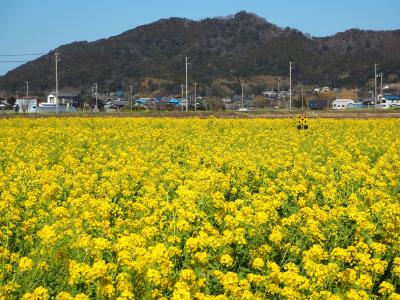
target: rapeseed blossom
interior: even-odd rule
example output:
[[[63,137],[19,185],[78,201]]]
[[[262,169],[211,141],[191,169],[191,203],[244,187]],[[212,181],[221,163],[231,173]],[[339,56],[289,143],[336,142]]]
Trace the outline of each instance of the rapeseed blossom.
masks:
[[[310,130],[298,132],[290,119],[263,120],[181,119],[50,118],[41,119],[1,119],[0,152],[0,299],[120,299],[399,299],[400,273],[400,202],[400,123],[397,119],[361,120],[310,120]]]
[[[33,266],[33,260],[27,257],[22,257],[19,262],[18,265],[20,271],[23,272],[31,270]]]

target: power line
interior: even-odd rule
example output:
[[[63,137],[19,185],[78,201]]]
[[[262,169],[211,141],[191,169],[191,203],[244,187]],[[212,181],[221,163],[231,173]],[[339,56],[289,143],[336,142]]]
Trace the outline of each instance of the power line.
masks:
[[[32,60],[22,60],[24,61],[18,60],[19,61],[15,60],[1,60],[0,63],[19,63],[28,62]]]
[[[0,57],[9,57],[24,56],[28,56],[43,55],[48,53],[25,53],[23,54],[0,54]]]

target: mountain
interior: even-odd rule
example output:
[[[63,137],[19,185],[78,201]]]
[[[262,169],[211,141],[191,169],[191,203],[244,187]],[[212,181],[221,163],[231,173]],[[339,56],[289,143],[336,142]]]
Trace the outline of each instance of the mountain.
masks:
[[[363,85],[374,76],[373,63],[378,62],[380,71],[394,79],[400,77],[400,30],[386,31],[374,31],[353,29],[327,37],[317,38],[291,28],[281,28],[254,14],[243,11],[228,17],[210,18],[197,21],[179,18],[162,19],[156,22],[133,29],[116,36],[91,42],[82,41],[64,45],[35,60],[20,66],[0,78],[0,90],[16,92],[26,80],[31,82],[37,93],[53,89],[55,80],[54,63],[54,52],[60,52],[59,75],[61,87],[89,88],[95,81],[105,90],[127,89],[132,83],[136,83],[138,88],[149,92],[162,88],[164,92],[178,93],[185,76],[185,57],[189,56],[189,80],[210,89],[217,90],[221,82],[230,88],[240,79],[251,81],[258,77],[267,76],[288,76],[288,61],[296,62],[293,77],[296,82],[338,86]]]

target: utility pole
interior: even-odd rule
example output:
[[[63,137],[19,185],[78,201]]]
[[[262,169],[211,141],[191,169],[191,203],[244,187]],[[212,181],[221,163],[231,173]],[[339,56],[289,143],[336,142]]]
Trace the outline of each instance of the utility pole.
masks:
[[[29,82],[28,81],[24,82],[26,83],[26,98],[30,97],[29,96]]]
[[[96,100],[95,105],[95,112],[98,112],[98,84],[96,81],[95,86],[95,102]]]
[[[292,110],[292,68],[293,70],[292,64],[295,62],[289,62],[289,67],[290,79],[289,96],[290,97],[289,102],[289,110]]]
[[[59,102],[58,98],[59,94],[58,87],[58,65],[59,57],[58,59],[59,53],[60,52],[55,52],[55,68],[56,84],[56,108],[57,114],[59,111]]]
[[[280,89],[280,83],[281,79],[279,76],[277,79],[277,103],[278,101],[277,106],[279,109],[279,105]]]
[[[184,97],[183,94],[183,82],[181,85],[182,95],[181,97],[183,101],[184,98],[182,97]]]
[[[194,103],[195,107],[195,111],[197,111],[197,82],[195,82],[194,85],[194,97],[195,105]]]
[[[133,86],[131,86],[133,85],[129,86],[130,90],[130,111],[132,112],[133,111],[132,104],[132,100],[133,90]]]
[[[380,77],[380,94],[382,98],[383,92],[383,77],[384,75],[385,74],[381,73],[377,75]]]
[[[375,92],[374,96],[375,100],[375,110],[377,107],[377,65],[376,63],[374,64],[375,76],[374,80],[375,84]]]
[[[304,110],[304,86],[303,85],[301,86],[302,90],[302,110]]]
[[[241,85],[241,100],[242,110],[244,107],[244,89],[242,81],[240,81]]]
[[[184,86],[185,85],[181,84],[181,98],[183,101],[184,97]],[[182,112],[183,110],[183,105],[182,107]]]
[[[186,74],[186,111],[188,111],[188,57],[186,57],[185,60],[186,60],[185,64]]]

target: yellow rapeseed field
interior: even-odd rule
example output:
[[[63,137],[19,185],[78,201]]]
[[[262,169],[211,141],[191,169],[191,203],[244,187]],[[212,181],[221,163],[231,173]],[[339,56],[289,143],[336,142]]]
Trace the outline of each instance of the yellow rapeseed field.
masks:
[[[205,119],[54,118],[38,119],[0,119],[0,299],[312,299],[400,299],[400,120],[311,120],[309,130],[297,130],[294,119],[261,120]]]

